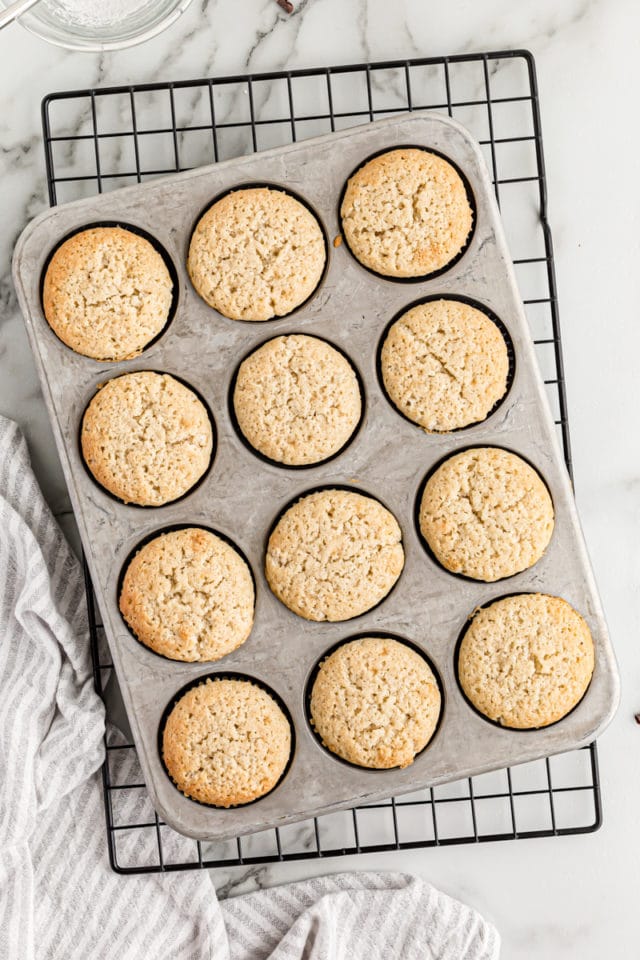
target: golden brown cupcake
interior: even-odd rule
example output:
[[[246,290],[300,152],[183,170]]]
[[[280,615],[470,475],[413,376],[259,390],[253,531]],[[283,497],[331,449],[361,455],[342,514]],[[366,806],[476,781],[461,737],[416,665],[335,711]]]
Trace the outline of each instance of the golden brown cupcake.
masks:
[[[432,738],[440,715],[441,697],[437,682],[426,660],[408,645],[388,637],[369,637],[355,640],[342,644],[321,664],[312,689],[310,707],[312,723],[325,746],[341,758],[357,765],[378,769],[408,766]]]
[[[399,148],[381,154],[364,164],[349,179],[341,206],[342,229],[351,252],[365,266],[379,274],[394,278],[419,278],[445,268],[466,246],[473,224],[473,215],[463,180],[454,167],[440,156],[420,148]]]
[[[60,339],[77,353],[102,361],[119,361],[136,357],[161,332],[167,323],[172,303],[173,283],[163,257],[146,238],[118,226],[90,228],[74,234],[57,248],[46,270],[43,288],[43,308],[48,323]]]
[[[289,721],[273,697],[262,688],[247,680],[221,678],[211,679],[190,689],[179,699],[168,716],[162,736],[163,759],[169,774],[179,790],[187,796],[200,802],[226,808],[251,802],[270,792],[281,778],[289,761],[292,739]]]
[[[440,299],[420,304],[408,310],[390,327],[381,350],[381,369],[385,388],[390,399],[400,412],[428,432],[448,432],[483,421],[506,392],[509,369],[509,355],[504,337],[495,323],[483,312],[461,301],[450,299]]]
[[[481,447],[468,449],[445,460],[428,479],[421,499],[419,519],[421,532],[436,558],[447,570],[473,579],[491,582],[511,576],[532,566],[541,558],[550,541],[554,526],[554,511],[549,491],[538,473],[525,461],[515,454],[497,447]]]
[[[254,610],[254,584],[247,563],[230,544],[206,529],[191,527],[161,534],[144,545],[131,560],[124,575],[119,604],[124,619],[139,640],[157,653],[174,660],[187,661],[215,661],[236,649],[245,642],[251,632]]]
[[[321,339],[304,334],[276,337],[260,347],[244,360],[239,369],[234,390],[233,403],[239,427],[250,444],[266,457],[286,465],[305,465],[320,462],[338,452],[348,441],[359,423],[361,412],[361,397],[357,376],[349,361],[336,349]]]
[[[458,658],[458,675],[463,691],[476,708],[488,718],[507,727],[522,729],[544,727],[561,719],[572,710],[585,694],[594,669],[594,644],[588,627],[582,616],[562,598],[542,594],[522,594],[498,600],[476,612],[461,642]]]
[[[341,621],[360,615],[373,607],[387,595],[399,577],[404,565],[404,553],[399,525],[393,515],[375,499],[350,491],[338,489],[327,489],[302,497],[282,515],[269,539],[265,567],[266,577],[273,592],[289,609],[310,621]]]
[[[208,469],[213,449],[213,430],[206,408],[194,392],[171,376],[150,371],[142,371],[120,376],[106,382],[92,398],[82,419],[81,443],[84,460],[97,482],[124,502],[148,506],[159,506],[172,501],[187,493]]]
[[[317,220],[305,205],[284,191],[266,187],[239,188],[227,194],[213,204],[200,219],[191,238],[187,266],[194,288],[207,303],[225,316],[237,320],[263,321],[287,314],[307,300],[320,282],[326,262],[324,235]]]

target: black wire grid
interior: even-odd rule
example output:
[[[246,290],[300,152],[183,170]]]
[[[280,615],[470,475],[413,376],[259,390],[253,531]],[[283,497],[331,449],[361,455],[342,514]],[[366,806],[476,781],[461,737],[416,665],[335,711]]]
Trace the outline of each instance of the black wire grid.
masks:
[[[502,52],[366,64],[50,94],[42,104],[49,194],[51,205],[415,109],[428,109],[448,114],[463,123],[480,142],[491,172],[548,395],[569,470],[571,461],[551,233],[547,218],[547,196],[535,64],[527,51]],[[113,869],[124,874],[239,865],[507,839],[588,833],[602,824],[596,746],[404,796],[221,843],[196,842],[180,836],[159,820],[149,801],[132,741],[111,724],[105,737],[106,759],[102,769],[109,850]],[[88,574],[87,585],[95,682],[100,694],[115,681]]]

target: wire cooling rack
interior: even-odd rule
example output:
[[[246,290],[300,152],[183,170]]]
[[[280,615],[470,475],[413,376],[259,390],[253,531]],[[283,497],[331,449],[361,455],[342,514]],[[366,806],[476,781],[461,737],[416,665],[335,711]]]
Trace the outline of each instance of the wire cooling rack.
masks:
[[[442,111],[463,123],[480,142],[490,170],[553,414],[570,471],[571,459],[551,234],[547,217],[547,197],[535,65],[526,50],[366,64],[180,82],[113,87],[52,94],[42,104],[49,196],[52,205],[414,109]],[[197,842],[180,836],[158,818],[150,804],[131,737],[110,723],[105,737],[106,759],[102,770],[109,851],[113,869],[124,874],[239,865],[476,842],[585,833],[600,827],[601,810],[596,745],[539,761],[222,843]],[[95,682],[101,696],[113,689],[116,682],[85,567]]]

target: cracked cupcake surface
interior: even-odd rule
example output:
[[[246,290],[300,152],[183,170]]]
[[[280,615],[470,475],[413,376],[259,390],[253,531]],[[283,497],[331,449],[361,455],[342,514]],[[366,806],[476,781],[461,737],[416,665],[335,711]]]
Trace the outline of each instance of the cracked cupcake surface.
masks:
[[[505,339],[497,325],[483,312],[461,301],[442,299],[419,304],[408,310],[392,324],[383,343],[380,359],[383,382],[389,398],[399,411],[428,432],[445,432],[483,421],[506,393],[509,369],[509,357]]]
[[[569,603],[558,597],[539,594],[522,594],[501,599],[477,611],[463,637],[458,654],[458,676],[464,693],[477,709],[488,718],[507,727],[522,729],[543,727],[561,719],[573,709],[586,693],[594,668],[594,645],[588,626],[583,618]]]
[[[198,221],[190,242],[187,266],[194,288],[206,302],[226,317],[237,320],[264,321],[287,314],[307,300],[320,282],[326,262],[326,253],[324,235],[316,218],[304,204],[284,191],[265,187],[236,189],[215,202]]]
[[[417,148],[401,148],[386,152],[366,162],[349,179],[341,206],[342,229],[351,252],[365,266],[379,274],[394,278],[417,278],[441,270],[457,257],[468,241],[473,225],[473,213],[462,178],[451,164],[436,154]]]
[[[401,574],[405,562],[400,528],[394,516],[377,500],[351,491],[328,489],[304,496],[282,515],[269,538],[265,564],[266,577],[273,592],[287,607],[300,616],[313,621],[342,621],[360,615],[373,607],[387,595]]]
[[[254,612],[254,584],[247,563],[230,544],[208,530],[192,527],[162,534],[144,545],[135,555],[126,569],[119,601],[121,613],[132,631],[141,642],[163,656],[180,661],[215,661],[236,649],[247,640],[252,628]]]
[[[312,723],[323,743],[328,749],[343,759],[361,766],[378,769],[408,766],[432,738],[440,715],[441,697],[437,682],[427,661],[414,649],[394,639],[386,637],[366,637],[343,643],[321,663],[311,692],[310,707]]]
[[[57,248],[46,270],[43,287],[43,310],[48,323],[60,339],[77,353],[102,361],[119,361],[136,357],[161,332],[167,323],[172,303],[173,283],[164,259],[147,239],[122,227],[98,227],[81,231],[66,240]]]
[[[541,558],[550,541],[554,526],[554,509],[549,491],[538,473],[525,461],[515,454],[497,447],[481,447],[468,449],[445,460],[428,479],[420,502],[419,523],[421,532],[436,558],[447,570],[473,579],[491,582],[511,576],[532,566]]]
[[[347,443],[357,426],[361,415],[361,397],[357,376],[349,361],[337,350],[321,339],[304,335],[290,335],[271,339],[245,359],[239,369],[233,396],[234,408],[239,427],[250,444],[266,457],[287,465],[302,465],[319,462],[335,454]]]
[[[162,735],[162,752],[167,771],[180,791],[194,800],[224,808],[251,802],[270,792],[282,777],[290,757],[292,739],[290,723],[275,699],[264,689],[247,680],[222,678],[210,680],[191,688],[177,702],[169,714]]]
[[[81,446],[85,463],[98,483],[124,502],[147,506],[159,506],[177,499],[189,491],[208,469],[213,451],[213,428],[206,408],[193,391],[169,375],[148,371],[142,371],[120,376],[106,382],[92,398],[83,416],[81,432]]]

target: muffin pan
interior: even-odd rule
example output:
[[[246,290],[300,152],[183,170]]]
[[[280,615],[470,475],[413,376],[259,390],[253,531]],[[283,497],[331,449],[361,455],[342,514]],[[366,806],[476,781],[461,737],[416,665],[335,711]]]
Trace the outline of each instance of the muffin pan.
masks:
[[[417,112],[58,207],[36,218],[20,236],[14,258],[15,282],[148,790],[159,815],[176,830],[195,838],[229,838],[589,744],[613,717],[619,694],[617,670],[562,457],[507,250],[490,180],[478,146],[460,124],[441,116]],[[261,323],[231,321],[214,312],[194,292],[184,266],[191,232],[202,210],[224,190],[260,181],[298,193],[316,213],[330,240],[325,278],[309,301],[289,317]],[[518,592],[545,592],[563,597],[585,617],[594,638],[597,665],[587,693],[571,714],[551,727],[525,732],[500,728],[486,721],[467,704],[457,683],[454,657],[459,636],[472,610],[498,597]],[[135,546],[157,531],[182,524],[207,526],[227,537],[246,555],[256,579],[255,626],[245,645],[216,663],[179,663],[159,657],[132,637],[119,613],[117,592],[122,568]],[[40,297],[42,273],[51,250],[72,231],[107,220],[147,232],[168,252],[179,277],[177,312],[169,328],[140,358],[118,363],[100,363],[73,353],[57,338],[44,319]],[[350,622],[307,622],[286,609],[269,590],[263,571],[267,536],[280,512],[296,497],[319,487],[346,486],[378,498],[395,516],[403,531],[405,567],[394,589],[378,606]],[[556,516],[554,533],[544,557],[529,570],[493,584],[465,580],[447,573],[428,556],[413,520],[424,477],[446,455],[474,445],[498,445],[517,452],[536,467],[551,490]],[[145,369],[163,370],[187,382],[204,398],[216,421],[217,449],[207,478],[177,503],[145,509],[119,503],[94,482],[82,462],[77,435],[83,411],[99,384],[121,373]],[[426,653],[443,683],[443,708],[438,731],[409,768],[378,771],[347,766],[325,751],[310,728],[305,701],[308,681],[320,658],[340,641],[372,632],[405,639]],[[489,310],[507,328],[516,354],[513,381],[505,400],[484,422],[455,433],[429,435],[402,417],[385,396],[377,374],[378,349],[390,320],[415,302],[434,295],[461,296]],[[463,171],[474,198],[476,228],[460,260],[437,277],[409,283],[380,278],[359,265],[344,244],[330,243],[340,233],[339,202],[347,178],[368,156],[401,145],[421,145],[441,153]],[[295,750],[286,776],[270,794],[250,805],[224,810],[195,803],[179,793],[167,775],[158,750],[159,727],[168,705],[186,685],[202,676],[241,673],[272,689],[285,703],[295,727]],[[350,443],[333,460],[305,468],[289,469],[265,461],[250,450],[238,433],[230,414],[229,391],[239,361],[268,338],[295,331],[324,337],[346,354],[364,379],[364,419]]]

